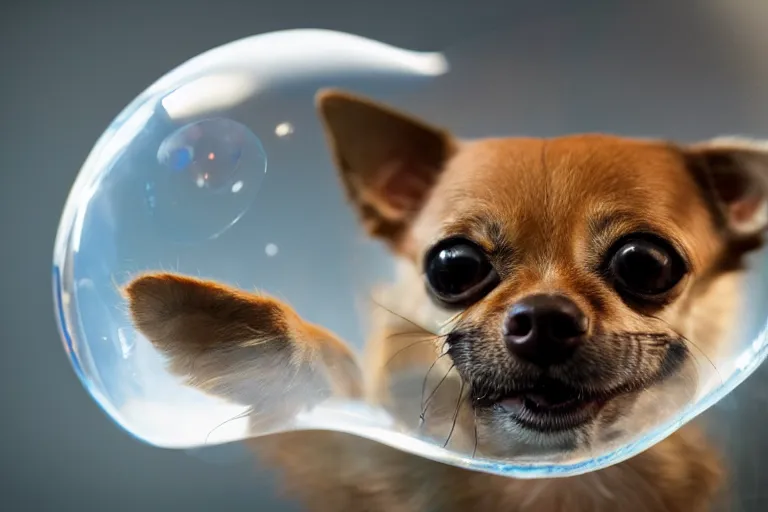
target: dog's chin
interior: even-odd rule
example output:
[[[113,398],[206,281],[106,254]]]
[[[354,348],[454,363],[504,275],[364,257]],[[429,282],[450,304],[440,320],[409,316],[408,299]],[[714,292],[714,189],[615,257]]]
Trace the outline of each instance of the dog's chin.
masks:
[[[525,389],[509,393],[476,399],[474,405],[478,417],[482,418],[488,428],[495,433],[494,437],[512,436],[517,443],[547,447],[560,447],[578,444],[578,440],[603,416],[603,412],[614,409],[620,403],[626,401],[630,393],[621,391],[600,393],[588,393],[553,380],[547,380]]]
[[[473,400],[475,415],[483,425],[484,435],[497,452],[519,451],[524,445],[533,452],[540,450],[572,450],[587,448],[594,443],[611,443],[624,432],[645,428],[656,421],[664,421],[676,413],[690,399],[695,388],[695,372],[682,358],[653,376],[638,377],[614,388],[585,390],[550,378],[540,379],[533,384],[510,391],[506,390],[495,394],[486,392]]]

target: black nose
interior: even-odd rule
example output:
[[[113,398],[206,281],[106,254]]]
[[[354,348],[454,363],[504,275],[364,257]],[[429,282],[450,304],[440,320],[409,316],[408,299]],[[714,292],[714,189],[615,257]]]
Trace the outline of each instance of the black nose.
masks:
[[[506,318],[503,333],[508,348],[513,355],[540,366],[547,366],[565,362],[573,353],[587,331],[588,321],[586,317],[577,305],[563,295],[531,295],[512,306]]]

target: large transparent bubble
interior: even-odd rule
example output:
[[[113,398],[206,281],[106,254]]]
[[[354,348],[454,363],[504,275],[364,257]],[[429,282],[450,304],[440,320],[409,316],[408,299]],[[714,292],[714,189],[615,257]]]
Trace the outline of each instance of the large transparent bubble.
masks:
[[[279,432],[315,428],[343,431],[450,464],[519,477],[577,474],[615,464],[662,441],[716,402],[752,373],[765,357],[766,291],[762,248],[746,251],[743,268],[716,259],[742,249],[726,248],[726,229],[761,230],[761,182],[752,195],[733,192],[712,208],[697,173],[709,176],[717,194],[721,176],[743,178],[766,164],[758,149],[727,141],[713,146],[684,146],[694,164],[671,159],[672,149],[602,140],[466,142],[491,136],[550,135],[573,130],[557,102],[530,104],[525,95],[547,87],[552,99],[587,93],[589,88],[537,67],[512,37],[496,36],[438,53],[412,52],[339,32],[300,30],[254,36],[202,54],[169,73],[136,98],[110,125],[84,164],[63,213],[55,248],[53,275],[59,326],[75,370],[97,402],[126,430],[152,445],[187,449]],[[656,120],[660,137],[676,137],[668,121],[652,115],[638,125],[644,131]],[[596,121],[583,123],[581,131],[603,130]],[[655,186],[659,197],[634,193]],[[722,159],[713,167],[708,151]]]

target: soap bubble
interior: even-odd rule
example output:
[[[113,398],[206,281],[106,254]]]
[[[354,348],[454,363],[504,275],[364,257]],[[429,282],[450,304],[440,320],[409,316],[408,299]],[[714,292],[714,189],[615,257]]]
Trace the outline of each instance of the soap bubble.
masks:
[[[158,161],[170,171],[169,175],[184,175],[199,189],[205,188],[217,192],[236,183],[242,184],[237,172],[241,167],[261,169],[266,167],[264,151],[260,143],[248,129],[239,123],[225,119],[211,119],[184,126],[165,139],[158,150]],[[255,162],[242,162],[243,158],[251,159]],[[175,187],[184,187],[184,183],[178,183]]]
[[[607,291],[614,312],[599,321],[653,324],[655,331],[623,340],[651,351],[669,345],[657,382],[640,379],[600,391],[577,387],[562,367],[522,389],[521,378],[487,389],[493,379],[479,377],[462,366],[503,349],[501,340],[476,353],[491,338],[477,334],[492,321],[475,324],[476,343],[461,351],[457,333],[470,321],[471,306],[448,306],[407,253],[418,244],[399,230],[415,217],[409,201],[424,200],[423,188],[450,178],[392,180],[402,168],[423,172],[440,168],[452,150],[441,132],[413,120],[426,120],[464,139],[523,133],[546,138],[575,131],[607,131],[593,105],[586,116],[565,107],[572,90],[588,91],[593,81],[564,75],[576,58],[566,44],[558,62],[530,61],[524,33],[493,36],[443,53],[409,51],[362,38],[328,31],[301,30],[273,33],[237,41],[194,58],[151,85],[120,113],[96,144],[76,180],[62,216],[54,253],[54,289],[59,327],[75,371],[96,401],[127,431],[151,445],[193,450],[275,432],[320,428],[347,432],[445,463],[516,477],[570,475],[606,467],[651,447],[712,406],[755,370],[768,353],[764,337],[766,293],[765,251],[756,250],[744,266],[753,289],[733,288],[719,304],[737,320],[723,331],[729,343],[707,342],[714,328],[696,316],[675,324],[663,306],[641,318],[625,295]],[[563,235],[555,223],[539,230],[504,229],[509,218],[534,223],[581,204],[571,199],[552,209],[539,204],[542,217],[497,213],[482,242],[441,238],[440,265],[456,257],[468,280],[479,278],[486,292],[528,264],[514,259],[546,254]],[[612,417],[608,429],[578,442],[531,435],[531,422],[550,428],[562,419],[586,424],[630,394],[634,401]],[[469,189],[470,179],[454,191],[432,226],[451,218],[469,196],[477,215],[497,187],[507,207],[519,191],[513,180]],[[680,229],[682,241],[628,240],[647,273],[663,267],[679,245],[696,246],[692,229]],[[688,69],[691,84],[671,100],[682,118],[701,115],[700,102],[690,102],[690,89],[706,94],[700,77],[712,72],[708,61],[704,69]],[[387,337],[386,354],[373,368],[356,366],[384,319],[398,331]],[[698,140],[701,135],[681,121],[679,134],[671,122],[643,117],[631,120],[636,130]],[[556,154],[543,151],[528,159],[511,156],[503,162],[528,162],[524,175],[559,169]],[[579,293],[604,283],[606,275],[586,266],[597,256],[579,256]],[[387,375],[386,399],[371,400],[359,394],[359,378]],[[627,374],[627,368],[612,367],[609,373],[585,362],[577,368],[585,380]],[[563,254],[606,242],[593,233],[576,238]],[[612,365],[631,357],[619,342],[605,344]],[[546,179],[528,191],[530,195],[564,193]],[[611,80],[586,53],[580,60],[593,76]],[[297,335],[322,350],[295,351]],[[493,417],[517,426],[494,434]],[[527,245],[509,241],[522,232],[537,240]],[[667,88],[644,85],[641,92],[672,94]],[[586,194],[597,193],[600,183],[578,184]],[[622,75],[612,93],[619,95],[627,84]],[[510,260],[484,262],[484,252]],[[483,247],[494,240],[501,247],[496,253]],[[677,212],[669,223],[682,223],[687,216]],[[697,62],[680,55],[676,62],[692,66]],[[615,108],[607,95],[603,115]],[[758,104],[762,89],[753,93],[750,104]],[[712,88],[712,99],[722,100],[719,88]],[[492,375],[513,375],[509,366]],[[641,213],[659,205],[642,203]],[[339,133],[350,143],[340,149]],[[611,219],[593,222],[595,230]]]

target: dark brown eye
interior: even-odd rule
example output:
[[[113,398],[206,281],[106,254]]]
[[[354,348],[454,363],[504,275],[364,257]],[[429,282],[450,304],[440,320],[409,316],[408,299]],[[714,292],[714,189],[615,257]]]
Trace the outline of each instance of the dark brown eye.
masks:
[[[457,307],[465,306],[477,301],[498,284],[499,277],[483,250],[475,244],[467,240],[461,239],[449,239],[438,244],[428,253],[425,263],[425,270],[428,289],[437,300],[447,305]]]
[[[628,237],[618,244],[612,254],[608,267],[608,271],[618,291],[639,299],[651,299],[662,296],[674,288],[683,278],[687,270],[684,260],[674,248],[667,242],[652,236],[638,236]]]

